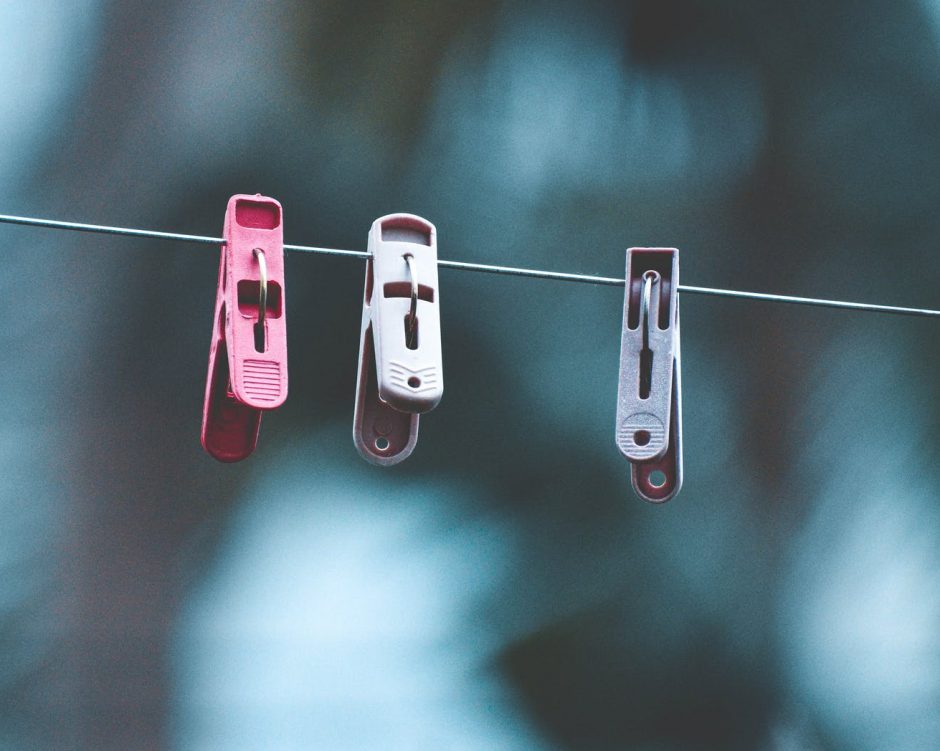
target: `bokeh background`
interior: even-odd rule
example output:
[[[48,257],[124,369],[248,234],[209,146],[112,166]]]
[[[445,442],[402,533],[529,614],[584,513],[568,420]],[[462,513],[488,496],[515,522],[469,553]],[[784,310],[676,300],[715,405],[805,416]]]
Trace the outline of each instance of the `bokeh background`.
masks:
[[[683,493],[663,508],[638,502],[613,439],[622,290],[441,271],[446,391],[440,408],[423,418],[417,451],[406,463],[385,471],[359,460],[350,440],[363,275],[361,261],[290,254],[287,271],[291,398],[265,421],[257,454],[235,467],[215,463],[198,444],[218,255],[212,247],[1,226],[0,296],[0,749],[360,750],[364,749],[934,751],[940,747],[940,497],[936,322],[700,297],[682,297],[686,475]],[[283,202],[286,242],[363,249],[372,219],[395,210],[421,214],[438,226],[440,257],[620,276],[626,246],[679,246],[685,283],[906,305],[940,306],[940,4],[935,0],[637,0],[630,2],[319,0],[315,2],[8,0],[0,4],[0,212],[217,235],[230,194],[259,191]]]

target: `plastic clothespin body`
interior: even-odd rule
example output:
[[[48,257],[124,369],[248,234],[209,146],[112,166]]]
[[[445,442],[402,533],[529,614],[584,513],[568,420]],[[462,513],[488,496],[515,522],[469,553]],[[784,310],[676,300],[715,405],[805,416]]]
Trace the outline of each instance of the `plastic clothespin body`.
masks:
[[[247,458],[256,447],[262,412],[280,407],[287,397],[287,360],[282,213],[279,201],[258,195],[235,195],[229,200],[225,218],[218,284],[205,395],[201,441],[206,451],[221,462],[234,462]]]
[[[678,297],[679,275],[678,250],[661,248],[632,248],[627,251],[626,280],[619,378],[616,441],[621,452],[631,463],[632,484],[637,494],[645,500],[656,503],[668,501],[679,492],[682,482],[680,335]]]
[[[436,229],[429,221],[410,214],[394,214],[377,219],[370,229],[368,247],[371,257],[367,260],[353,435],[357,450],[366,460],[379,465],[393,465],[408,457],[416,445],[420,414],[433,409],[443,397],[443,382],[438,282]]]

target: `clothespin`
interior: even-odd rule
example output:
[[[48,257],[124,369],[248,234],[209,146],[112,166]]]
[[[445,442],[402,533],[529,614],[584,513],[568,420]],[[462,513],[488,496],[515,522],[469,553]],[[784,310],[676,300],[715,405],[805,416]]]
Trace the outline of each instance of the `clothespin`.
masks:
[[[618,395],[616,441],[621,452],[631,463],[631,478],[634,489],[642,499],[656,503],[668,501],[680,491],[682,479],[680,337],[678,295],[679,277],[679,250],[662,248],[632,248],[627,251],[627,262]]]
[[[438,285],[436,228],[425,219],[409,214],[393,214],[376,219],[369,234],[361,333],[353,437],[357,450],[364,459],[377,465],[393,465],[408,457],[416,445],[420,414],[431,410],[440,402],[443,392],[443,382]]]
[[[278,201],[259,195],[234,195],[227,203],[206,387],[201,438],[205,450],[219,461],[234,462],[247,458],[256,447],[262,413],[280,406],[287,397],[287,353],[284,276],[282,210]]]

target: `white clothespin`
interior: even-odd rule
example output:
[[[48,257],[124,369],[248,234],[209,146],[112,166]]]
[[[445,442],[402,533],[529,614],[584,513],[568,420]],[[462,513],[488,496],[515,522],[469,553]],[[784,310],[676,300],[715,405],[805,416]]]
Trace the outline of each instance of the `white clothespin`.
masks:
[[[378,465],[395,465],[410,455],[417,442],[419,414],[433,409],[442,399],[443,383],[437,264],[436,228],[429,221],[411,214],[392,214],[375,220],[369,234],[368,247],[371,257],[367,260],[353,436],[356,447],[363,459]]]

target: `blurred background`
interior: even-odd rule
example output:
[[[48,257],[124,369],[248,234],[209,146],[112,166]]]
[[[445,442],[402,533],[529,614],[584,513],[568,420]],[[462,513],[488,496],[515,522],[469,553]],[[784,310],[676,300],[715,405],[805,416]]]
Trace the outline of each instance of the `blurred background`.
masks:
[[[386,471],[363,463],[350,440],[363,276],[362,262],[293,253],[287,262],[290,400],[264,420],[258,452],[241,465],[219,465],[200,449],[199,430],[219,252],[210,247],[2,226],[0,361],[0,749],[377,749],[899,751],[940,749],[940,503],[937,323],[924,320],[688,296],[682,297],[686,481],[679,497],[660,508],[636,500],[614,438],[622,290],[440,271],[446,389],[408,462]],[[940,306],[940,3],[935,0],[638,0],[626,2],[319,0],[315,2],[0,2],[0,212],[219,236],[229,195],[260,192],[283,202],[286,242],[363,249],[372,220],[393,210],[417,213],[437,224],[441,258],[621,276],[627,246],[679,246],[685,284],[921,306]]]

